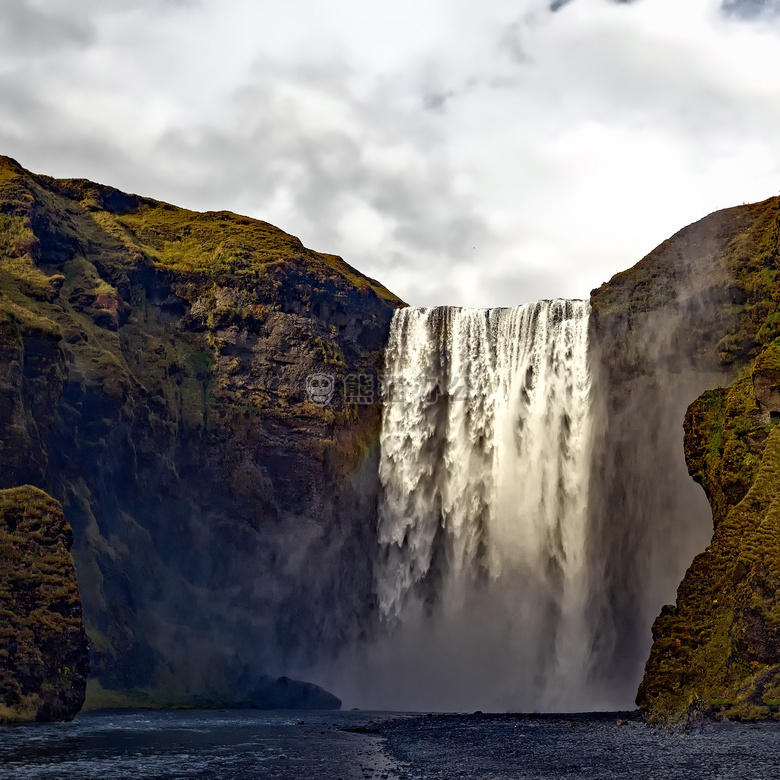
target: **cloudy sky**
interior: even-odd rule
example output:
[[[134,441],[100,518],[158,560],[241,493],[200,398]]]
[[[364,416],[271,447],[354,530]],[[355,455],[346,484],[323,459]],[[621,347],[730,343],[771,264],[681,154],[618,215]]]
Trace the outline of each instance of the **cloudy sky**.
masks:
[[[199,210],[228,209],[267,220],[298,236],[310,247],[339,254],[413,304],[510,305],[544,297],[583,297],[680,228],[718,208],[764,199],[780,191],[780,0],[395,0],[391,3],[358,0],[2,0],[0,7],[0,150],[36,172],[63,177],[84,177]]]

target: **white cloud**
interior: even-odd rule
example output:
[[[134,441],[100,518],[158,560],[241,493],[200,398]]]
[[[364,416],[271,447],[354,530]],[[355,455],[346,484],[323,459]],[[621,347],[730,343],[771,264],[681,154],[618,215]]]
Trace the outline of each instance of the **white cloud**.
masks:
[[[413,303],[501,305],[557,295],[582,297],[613,273],[631,265],[669,234],[714,209],[776,194],[780,173],[776,144],[780,123],[780,19],[752,3],[724,14],[717,0],[639,0],[631,4],[594,0],[572,0],[553,14],[546,0],[524,0],[512,6],[497,0],[440,0],[422,5],[406,0],[380,6],[348,0],[292,0],[286,4],[229,0],[73,3],[65,26],[48,3],[12,0],[0,12],[24,43],[0,50],[0,149],[34,170],[62,176],[84,176],[195,208],[231,209],[272,221],[317,249],[336,252]]]

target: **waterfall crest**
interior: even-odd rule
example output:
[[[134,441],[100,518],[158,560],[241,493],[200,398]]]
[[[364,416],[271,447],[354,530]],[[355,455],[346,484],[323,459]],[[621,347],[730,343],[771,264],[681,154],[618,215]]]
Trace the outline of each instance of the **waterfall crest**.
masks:
[[[579,709],[585,704],[591,638],[585,615],[588,593],[585,553],[592,426],[590,408],[591,377],[588,362],[588,302],[557,300],[534,303],[510,309],[405,308],[394,315],[386,357],[380,472],[383,494],[379,516],[380,559],[376,575],[377,600],[391,639],[430,666],[426,683],[449,692],[448,707],[484,705],[521,709]],[[411,694],[407,699],[387,702],[391,706],[414,707],[417,699]],[[397,654],[387,650],[388,665]]]

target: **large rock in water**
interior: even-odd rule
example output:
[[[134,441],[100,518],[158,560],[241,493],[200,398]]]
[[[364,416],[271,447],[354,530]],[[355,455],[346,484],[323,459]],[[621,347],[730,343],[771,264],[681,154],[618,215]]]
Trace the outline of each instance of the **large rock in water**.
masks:
[[[65,520],[59,503],[38,489],[28,486],[0,491],[0,667],[0,722],[71,720],[82,706],[89,667],[89,647],[82,620],[82,609],[75,569],[69,552],[73,539],[71,529]]]
[[[677,590],[676,605],[666,605],[652,627],[652,648],[636,700],[647,721],[676,724],[704,714],[721,714],[741,718],[765,717],[780,711],[780,515],[777,511],[780,465],[777,419],[780,415],[780,200],[776,199],[718,212],[678,233],[636,266],[593,293],[593,332],[605,401],[603,439],[598,445],[594,486],[597,535],[593,558],[608,574],[608,590],[599,606],[604,615],[635,615],[648,626],[646,597],[662,598],[682,555],[698,552]],[[684,481],[688,473],[703,487],[709,502],[705,515]],[[604,621],[618,627],[611,645],[630,650],[631,624]],[[696,525],[711,518],[705,539],[696,545]],[[615,653],[616,666],[626,659]]]
[[[277,679],[269,679],[248,692],[247,707],[268,710],[340,710],[342,703],[338,697],[313,684],[291,679],[287,677],[281,677]]]
[[[242,701],[265,679],[308,667],[362,631],[372,608],[372,551],[375,545],[379,413],[377,371],[397,297],[335,256],[314,252],[270,224],[224,212],[197,213],[81,180],[57,180],[32,174],[8,158],[0,158],[0,487],[35,484],[59,500],[75,533],[74,550],[93,657],[86,705],[226,704]]]

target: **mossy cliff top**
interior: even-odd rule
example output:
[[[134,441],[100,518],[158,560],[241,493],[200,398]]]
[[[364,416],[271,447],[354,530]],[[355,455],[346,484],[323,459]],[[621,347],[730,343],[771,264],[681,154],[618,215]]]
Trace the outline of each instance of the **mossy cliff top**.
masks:
[[[774,262],[780,227],[780,198],[771,198],[761,202],[718,211],[683,229],[664,242],[629,270],[619,273],[592,293],[593,324],[601,339],[607,338],[615,360],[620,360],[624,374],[633,376],[651,353],[675,370],[693,367],[716,370],[751,359],[765,346],[780,334],[780,273]],[[649,327],[644,323],[650,323],[658,343],[645,344],[638,341],[638,335]]]
[[[71,525],[87,629],[93,643],[91,688],[110,703],[178,704],[240,701],[262,681],[314,661],[360,631],[368,611],[371,576],[369,548],[373,545],[379,412],[376,381],[392,314],[403,302],[336,256],[310,251],[299,240],[266,223],[226,212],[198,213],[82,180],[58,180],[30,173],[8,158],[0,158],[0,488],[33,483],[60,501]],[[350,373],[372,382],[369,403],[351,403],[344,391]],[[309,396],[307,377],[324,374],[335,383],[325,404]]]
[[[0,722],[71,720],[84,702],[86,678],[89,668],[89,652],[81,614],[81,603],[75,569],[69,552],[72,542],[72,531],[64,518],[60,504],[38,489],[27,486],[0,491]]]
[[[264,291],[274,287],[274,275],[281,267],[296,268],[320,282],[377,296],[395,306],[403,303],[376,281],[364,276],[338,257],[305,248],[299,240],[268,223],[226,211],[198,213],[81,179],[58,180],[29,173],[10,158],[0,156],[0,197],[4,219],[2,230],[7,250],[20,261],[12,264],[21,276],[25,258],[54,264],[76,250],[100,249],[101,270],[118,278],[143,266],[185,277],[193,284],[242,284],[250,297],[259,299]],[[44,286],[36,292],[46,293]]]

